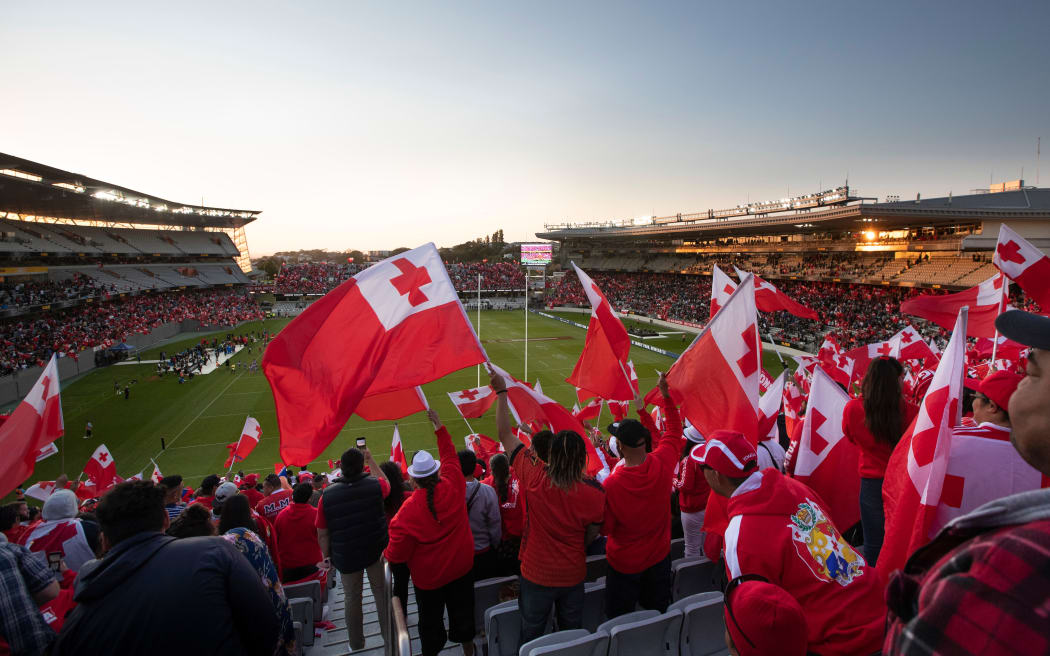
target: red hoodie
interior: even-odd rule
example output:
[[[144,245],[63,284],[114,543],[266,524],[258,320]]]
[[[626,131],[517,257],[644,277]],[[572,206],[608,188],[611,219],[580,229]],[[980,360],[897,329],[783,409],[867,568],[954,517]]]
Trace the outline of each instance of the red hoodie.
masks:
[[[710,487],[702,471],[702,465],[688,454],[679,462],[678,471],[673,484],[679,493],[679,504],[682,512],[693,513],[705,511],[710,493]]]
[[[666,558],[670,550],[670,531],[671,519],[670,496],[675,467],[684,442],[679,414],[673,403],[668,403],[666,408],[665,431],[662,436],[657,431],[650,416],[644,411],[639,413],[640,420],[653,437],[653,449],[641,464],[635,466],[621,465],[603,483],[606,492],[603,531],[607,538],[607,563],[618,572],[628,574],[639,573]]]
[[[807,619],[810,651],[825,655],[851,655],[877,653],[881,647],[886,611],[879,577],[858,552],[848,545],[827,515],[824,504],[813,490],[773,469],[767,469],[750,475],[729,500],[728,509],[730,520],[725,534],[726,564],[730,580],[742,574],[758,574],[789,592],[799,603]]]
[[[466,575],[473,567],[474,547],[465,502],[466,486],[455,447],[446,428],[441,427],[436,432],[440,464],[440,481],[434,491],[434,504],[438,518],[437,522],[429,510],[426,491],[418,488],[404,502],[389,526],[389,543],[384,553],[390,563],[407,563],[415,587],[426,590],[437,589]]]
[[[842,426],[845,437],[856,445],[860,453],[858,467],[860,478],[884,478],[887,464],[895,446],[876,439],[867,428],[865,421],[865,414],[862,399],[857,398],[849,401],[844,408]],[[917,414],[917,406],[902,399],[901,403],[902,413],[902,431],[906,429]]]
[[[500,505],[502,536],[506,537],[521,537],[524,528],[525,500],[519,481],[512,470],[508,481],[507,498]],[[493,476],[490,475],[480,482],[497,490]]]
[[[323,558],[320,549],[315,525],[317,510],[308,503],[297,503],[293,502],[279,513],[273,524],[278,538],[278,548],[280,552],[280,560],[283,567],[291,569],[318,564]]]

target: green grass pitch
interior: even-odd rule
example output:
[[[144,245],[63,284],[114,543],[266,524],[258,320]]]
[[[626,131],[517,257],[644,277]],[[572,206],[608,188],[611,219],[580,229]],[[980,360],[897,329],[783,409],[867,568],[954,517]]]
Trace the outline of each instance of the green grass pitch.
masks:
[[[222,465],[227,455],[225,445],[236,440],[246,417],[252,415],[260,422],[264,437],[251,455],[234,469],[267,474],[279,460],[279,436],[271,391],[263,373],[248,374],[246,363],[262,357],[258,344],[251,353],[246,348],[235,356],[236,374],[225,367],[181,385],[171,373],[159,379],[152,364],[114,366],[94,371],[61,390],[66,433],[58,445],[61,452],[37,464],[32,480],[51,480],[64,471],[76,479],[90,454],[103,442],[115,457],[119,476],[128,477],[142,471],[146,477],[152,472],[151,457],[165,474],[182,474],[189,485],[196,486],[205,475],[224,472]],[[566,382],[584,344],[585,330],[531,314],[528,319],[528,381],[540,381],[545,393],[570,408],[575,401],[574,388]],[[481,314],[480,336],[491,360],[516,377],[524,378],[525,324],[522,311],[488,311]],[[322,455],[310,465],[311,471],[326,471],[328,458],[336,458],[360,436],[365,436],[378,461],[388,457],[394,422],[366,422],[355,415]],[[437,411],[460,446],[468,430],[446,393],[476,386],[478,379],[474,366],[423,386],[429,402]],[[431,425],[422,413],[398,421],[406,454],[425,448],[436,450]],[[654,387],[658,370],[666,370],[673,361],[668,357],[635,347],[631,355],[643,389]],[[285,318],[241,325],[236,333],[264,330],[278,331],[290,321]],[[197,342],[187,339],[143,352],[143,360],[156,359],[158,350],[174,353]],[[494,410],[488,416],[469,421],[474,431],[496,436]],[[677,335],[658,345],[679,353],[693,337],[690,333],[684,343]],[[775,354],[765,352],[763,365],[775,376],[781,368]],[[114,392],[114,381],[122,386],[135,378],[128,401]],[[93,438],[82,438],[87,421],[94,424]],[[477,313],[469,313],[472,323],[477,321]],[[588,315],[578,315],[577,320],[582,324]],[[482,369],[481,382],[488,380]],[[167,444],[161,451],[160,438]]]

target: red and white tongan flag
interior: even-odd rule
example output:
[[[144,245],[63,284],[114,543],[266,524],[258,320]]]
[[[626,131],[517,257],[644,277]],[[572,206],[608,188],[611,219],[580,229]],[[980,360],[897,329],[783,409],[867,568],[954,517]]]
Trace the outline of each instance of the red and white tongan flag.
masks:
[[[1015,282],[1043,308],[1050,308],[1050,259],[1043,252],[1019,235],[1011,228],[1005,224],[1001,224],[993,262],[1005,276]]]
[[[843,411],[850,398],[819,365],[814,371],[806,415],[796,453],[794,476],[817,492],[827,505],[827,510],[836,527],[845,532],[860,520],[858,500],[861,479],[856,475],[858,467],[858,451],[855,445],[845,438],[842,426]]]
[[[353,413],[369,421],[397,420],[419,412],[425,412],[427,408],[426,402],[421,388],[417,386],[395,391],[369,395],[363,398]]]
[[[900,359],[899,342],[894,335],[890,340],[868,344],[847,351],[844,355],[854,361],[853,376],[859,380],[863,378],[872,361],[881,357],[891,357]]]
[[[725,304],[736,289],[738,285],[729,276],[716,265],[712,265],[712,291],[710,313],[710,317],[714,317],[717,313]]]
[[[110,452],[105,445],[101,444],[95,450],[85,465],[83,470],[89,481],[79,486],[76,491],[77,496],[83,499],[95,498],[99,497],[119,482],[116,472],[116,465]]]
[[[959,311],[964,305],[970,309],[967,327],[969,337],[993,337],[996,331],[994,326],[995,318],[1009,307],[1007,303],[1008,286],[1002,273],[998,273],[977,286],[958,293],[943,295],[921,295],[901,303],[901,312],[927,319],[946,329],[952,329]]]
[[[153,483],[159,484],[163,477],[158,465],[154,462],[151,461],[154,467],[153,471],[150,478]]]
[[[760,440],[777,436],[777,420],[782,406],[785,381],[787,373],[786,368],[767,388],[760,397],[759,406],[760,415],[757,433]]]
[[[923,339],[913,326],[908,324],[892,338],[896,343],[898,353],[897,357],[902,360],[912,360],[925,359],[925,365],[932,367],[939,358],[939,350]]]
[[[400,437],[397,424],[395,422],[391,445],[390,460],[398,465],[403,475],[407,475],[408,468],[408,464]]]
[[[47,500],[56,489],[54,481],[40,481],[25,489],[24,494],[25,496],[36,499],[42,502]]]
[[[1003,335],[999,335],[997,339],[981,338],[977,340],[976,345],[977,355],[982,358],[990,358],[995,351],[997,357],[1013,360],[1020,360],[1023,352],[1027,347],[1012,340]]]
[[[248,417],[244,425],[240,436],[237,442],[229,444],[225,447],[229,450],[229,455],[223,466],[229,469],[233,463],[244,460],[258,444],[261,438],[262,433],[260,423],[254,418]]]
[[[496,401],[496,395],[490,386],[483,386],[478,388],[474,388],[448,393],[451,400],[462,416],[467,419],[482,417]]]
[[[464,441],[467,449],[473,452],[479,460],[483,461],[487,469],[489,461],[492,456],[504,451],[501,443],[488,436],[478,433],[473,433],[464,437]],[[588,437],[582,436],[586,439]]]
[[[573,416],[580,421],[588,421],[597,418],[601,412],[602,400],[598,398],[593,398],[581,408],[578,405],[574,406]]]
[[[454,371],[480,363],[487,359],[433,243],[394,256],[362,271],[309,306],[272,340],[263,356],[263,368],[274,394],[283,462],[302,466],[317,458],[341,430],[364,396],[410,388],[432,381]]]
[[[546,427],[556,433],[565,430],[574,431],[583,438],[587,454],[587,473],[592,476],[601,469],[601,462],[581,422],[573,416],[571,412],[552,399],[533,389],[523,382],[516,379],[504,370],[490,361],[487,366],[502,376],[507,386],[507,399],[509,408],[518,424]]]
[[[746,276],[722,308],[669,369],[666,376],[673,401],[680,407],[685,417],[705,436],[719,429],[728,429],[742,432],[757,444],[759,401],[759,372],[761,365],[761,345],[758,335],[753,276]],[[648,403],[663,404],[659,392],[654,389],[645,398]]]
[[[759,276],[755,274],[755,288],[756,304],[759,311],[765,312],[786,311],[795,316],[814,320],[818,319],[818,314],[813,310],[799,303],[781,291],[775,286]],[[743,280],[747,273],[734,266],[738,279]]]
[[[849,386],[854,374],[855,361],[841,350],[836,342],[826,338],[818,352],[818,361],[825,372],[835,381],[845,386]]]
[[[784,384],[783,397],[783,407],[785,418],[785,427],[786,431],[789,436],[794,435],[795,423],[799,420],[806,398],[795,381],[793,376],[791,380],[786,380]]]
[[[607,401],[606,403],[609,408],[611,414],[614,422],[619,422],[626,418],[630,409],[630,402],[626,401]]]
[[[903,567],[909,556],[931,539],[946,480],[953,429],[960,422],[963,381],[965,373],[966,311],[962,309],[959,314],[950,340],[921,404],[911,431],[905,433],[894,452],[906,449],[906,457],[891,457],[883,484],[898,492],[895,504],[885,519],[885,536],[877,567],[884,581],[890,573]]]
[[[56,356],[52,355],[47,365],[27,395],[0,427],[0,477],[0,496],[6,495],[31,476],[38,457],[45,448],[64,434],[64,426],[62,414]]]
[[[576,387],[584,389],[605,399],[628,400],[634,398],[626,368],[631,344],[629,336],[623,324],[615,314],[610,303],[590,277],[573,263],[573,267],[590,302],[592,310],[582,351],[573,371],[566,380]]]

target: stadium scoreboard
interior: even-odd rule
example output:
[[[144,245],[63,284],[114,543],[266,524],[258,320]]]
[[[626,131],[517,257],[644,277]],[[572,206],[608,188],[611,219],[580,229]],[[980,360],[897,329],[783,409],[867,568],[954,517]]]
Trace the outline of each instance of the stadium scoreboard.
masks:
[[[521,264],[524,266],[547,266],[552,260],[552,243],[539,243],[537,244],[521,244]]]

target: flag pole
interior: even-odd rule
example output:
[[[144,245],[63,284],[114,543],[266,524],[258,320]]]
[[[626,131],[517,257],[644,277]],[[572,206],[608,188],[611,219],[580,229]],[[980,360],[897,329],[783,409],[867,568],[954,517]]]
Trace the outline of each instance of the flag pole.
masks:
[[[480,273],[478,275],[477,300],[477,336],[480,343],[481,313],[481,283],[482,277]],[[476,366],[477,372],[477,387],[480,387],[480,364]]]
[[[227,478],[232,471],[233,466],[237,461],[237,451],[239,450],[239,446],[244,435],[243,426],[242,428],[242,432],[238,439],[236,444],[235,449],[231,455],[231,463],[229,468],[227,472]],[[246,423],[249,416],[251,415],[246,415]]]
[[[997,313],[997,316],[1002,314],[1004,299],[1008,294],[1010,279],[1003,274],[1003,293],[1000,294],[999,305]],[[990,370],[993,371],[995,370],[996,357],[999,333],[996,328],[993,338],[993,346]]]
[[[524,305],[525,310],[524,323],[524,371],[523,380],[528,380],[528,374],[527,366],[528,362],[528,305],[529,275],[529,269],[526,265],[525,278],[525,285],[524,296],[525,300]]]
[[[463,413],[460,413],[463,420],[471,434],[475,433],[469,422],[466,417],[461,414]]]

